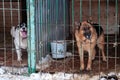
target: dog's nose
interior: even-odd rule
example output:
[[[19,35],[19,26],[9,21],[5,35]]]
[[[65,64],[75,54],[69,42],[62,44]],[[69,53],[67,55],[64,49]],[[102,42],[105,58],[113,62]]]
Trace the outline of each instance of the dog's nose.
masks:
[[[22,29],[25,30],[24,26]]]
[[[23,29],[25,29],[24,26]]]
[[[92,38],[91,37],[91,33],[90,32],[86,32],[85,34],[84,32],[84,36],[88,39]]]

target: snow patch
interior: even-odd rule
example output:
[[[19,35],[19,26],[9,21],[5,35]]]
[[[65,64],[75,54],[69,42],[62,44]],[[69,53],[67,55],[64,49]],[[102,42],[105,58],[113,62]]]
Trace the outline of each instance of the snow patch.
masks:
[[[96,75],[92,76],[92,77],[86,74],[76,74],[68,73],[60,72],[53,74],[40,72],[38,73],[33,73],[29,76],[22,76],[18,75],[6,74],[1,74],[0,76],[0,80],[105,80],[107,80],[103,78],[101,79],[100,79],[100,75]],[[119,75],[120,73],[118,73],[118,77]]]
[[[46,55],[45,59],[44,57],[41,58],[43,59],[38,62],[40,63],[36,65],[36,68],[42,70],[43,70],[50,66],[52,59],[50,55]]]
[[[0,69],[0,74],[4,74],[5,72],[5,70],[1,68]]]
[[[4,74],[6,72],[7,73],[20,74],[24,74],[28,73],[28,68],[26,67],[16,68],[18,67],[9,67],[1,66],[0,70],[1,69],[4,70]]]

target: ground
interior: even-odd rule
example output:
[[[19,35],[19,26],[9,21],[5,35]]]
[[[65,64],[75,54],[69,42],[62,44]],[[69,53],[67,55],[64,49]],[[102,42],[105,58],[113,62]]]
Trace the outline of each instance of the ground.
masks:
[[[119,73],[120,71],[120,53],[119,55],[120,49],[119,51],[120,45],[118,45],[120,44],[116,45],[116,49],[112,43],[111,45],[110,43],[107,50],[107,45],[105,45],[105,52],[109,51],[108,52],[108,60],[107,62],[103,62],[101,58],[100,56],[99,58],[99,54],[95,55],[97,56],[93,62],[92,67],[92,71],[90,73],[86,71],[82,72],[84,74],[82,75],[87,74],[91,74],[93,76],[100,74],[102,72],[104,72],[106,74],[110,72],[115,72]],[[73,48],[70,44],[70,47],[69,45],[67,51],[72,53],[74,56],[67,57],[63,59],[52,59],[51,63],[50,63],[49,67],[45,68],[47,69],[41,70],[38,69],[38,73],[40,70],[40,72],[42,71],[44,73],[53,73],[49,75],[51,75],[56,73],[57,72],[63,72],[67,74],[72,74],[72,73],[76,74],[80,74],[79,67],[80,67],[80,63],[78,54],[77,49],[75,44],[74,46],[74,50],[75,50],[73,53],[72,49],[73,51],[72,47]],[[0,65],[2,66],[15,67],[19,68],[23,67],[27,67],[27,53],[24,49],[23,52],[23,60],[21,64],[17,61],[17,56],[15,52],[14,45],[12,40],[13,40],[10,36],[11,35],[6,33],[7,36],[8,36],[10,37],[5,37],[5,39],[0,33],[0,37],[3,37],[3,38],[0,39]],[[1,77],[3,77],[10,78],[7,76],[13,76],[19,78],[20,75],[14,75],[4,74],[5,75],[0,75],[0,80],[10,80],[8,79],[2,79]],[[111,42],[115,42],[115,40],[114,36],[112,37],[108,37],[110,38],[109,41],[111,43]],[[85,55],[85,65],[87,62],[87,52]],[[31,78],[29,77],[23,76],[27,78],[26,80],[28,80]],[[120,41],[119,37],[118,39],[118,43]],[[15,72],[11,73],[13,74]],[[5,41],[3,40],[6,39]],[[100,50],[96,50],[98,51]],[[96,52],[98,53],[100,52]],[[115,54],[116,52],[116,56]],[[21,77],[23,77],[22,75]],[[11,78],[13,77],[9,77]],[[17,78],[16,80],[18,80]],[[20,80],[22,80],[21,78]],[[107,53],[106,54],[107,56]]]

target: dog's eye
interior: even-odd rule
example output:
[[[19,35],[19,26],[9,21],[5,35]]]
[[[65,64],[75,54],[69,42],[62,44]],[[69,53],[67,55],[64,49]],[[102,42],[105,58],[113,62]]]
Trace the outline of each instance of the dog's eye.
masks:
[[[86,31],[90,30],[90,27],[83,27],[82,30]]]
[[[83,26],[82,30],[86,30],[85,26],[84,28]]]
[[[90,28],[91,27],[88,27],[88,31]]]

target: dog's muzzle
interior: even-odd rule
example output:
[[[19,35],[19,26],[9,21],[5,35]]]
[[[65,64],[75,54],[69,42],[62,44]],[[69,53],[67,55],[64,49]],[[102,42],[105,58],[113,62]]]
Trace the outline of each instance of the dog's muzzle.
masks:
[[[90,41],[91,37],[91,32],[85,32],[84,34],[85,38],[89,39]]]

